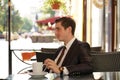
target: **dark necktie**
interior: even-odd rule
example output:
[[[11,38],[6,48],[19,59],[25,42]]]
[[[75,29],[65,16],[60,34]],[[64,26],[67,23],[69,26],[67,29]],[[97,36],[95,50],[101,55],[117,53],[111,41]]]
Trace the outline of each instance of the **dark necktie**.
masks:
[[[65,52],[66,47],[64,46],[60,55],[57,61],[57,66],[59,64]]]

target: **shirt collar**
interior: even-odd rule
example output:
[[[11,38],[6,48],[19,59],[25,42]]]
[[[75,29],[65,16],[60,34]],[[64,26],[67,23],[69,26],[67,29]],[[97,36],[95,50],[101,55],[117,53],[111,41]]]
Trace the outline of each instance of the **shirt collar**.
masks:
[[[73,37],[66,45],[66,48],[68,51],[74,41],[75,39],[75,37]]]

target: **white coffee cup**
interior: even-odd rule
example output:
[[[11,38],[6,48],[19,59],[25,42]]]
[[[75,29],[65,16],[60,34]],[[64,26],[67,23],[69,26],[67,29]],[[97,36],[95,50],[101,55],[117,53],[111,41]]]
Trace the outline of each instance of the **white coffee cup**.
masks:
[[[36,75],[41,75],[41,74],[43,71],[43,62],[36,62],[32,64],[33,74]]]

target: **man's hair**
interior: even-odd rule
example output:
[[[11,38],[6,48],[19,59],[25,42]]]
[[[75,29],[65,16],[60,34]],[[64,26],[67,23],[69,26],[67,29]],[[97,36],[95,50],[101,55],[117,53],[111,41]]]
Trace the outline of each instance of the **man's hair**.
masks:
[[[76,24],[74,20],[72,18],[68,17],[63,17],[58,19],[57,20],[56,18],[55,23],[61,22],[61,24],[64,28],[65,29],[69,27],[73,28],[72,29],[72,34],[74,35]]]

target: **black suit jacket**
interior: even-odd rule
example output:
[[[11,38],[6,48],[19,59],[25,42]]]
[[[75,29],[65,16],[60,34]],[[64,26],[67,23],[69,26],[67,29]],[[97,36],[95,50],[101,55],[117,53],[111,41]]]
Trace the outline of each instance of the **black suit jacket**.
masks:
[[[89,53],[90,51],[90,47],[88,43],[86,42],[82,42],[76,39],[75,40],[68,51],[68,52],[63,62],[62,66],[66,67],[71,75],[71,73],[80,72],[80,74],[87,74],[92,73],[93,69],[92,71],[91,61],[91,57]],[[62,48],[61,46],[56,52],[55,59],[60,52]]]

